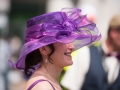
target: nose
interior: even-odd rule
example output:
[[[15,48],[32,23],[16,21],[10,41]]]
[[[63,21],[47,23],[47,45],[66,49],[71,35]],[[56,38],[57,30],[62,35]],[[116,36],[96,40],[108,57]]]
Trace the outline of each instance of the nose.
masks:
[[[75,47],[74,47],[73,43],[70,43],[69,42],[68,47],[71,51],[73,51]]]

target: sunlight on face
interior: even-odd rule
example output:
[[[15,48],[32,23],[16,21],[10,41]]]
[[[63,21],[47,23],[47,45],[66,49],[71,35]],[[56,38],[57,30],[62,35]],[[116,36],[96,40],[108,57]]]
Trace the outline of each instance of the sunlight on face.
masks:
[[[51,59],[52,59],[54,64],[58,66],[64,68],[62,67],[68,66],[73,64],[73,63],[72,59],[71,54],[74,49],[74,47],[72,43],[65,44],[57,42],[58,43],[55,43],[53,44],[55,49],[54,53],[51,55]]]

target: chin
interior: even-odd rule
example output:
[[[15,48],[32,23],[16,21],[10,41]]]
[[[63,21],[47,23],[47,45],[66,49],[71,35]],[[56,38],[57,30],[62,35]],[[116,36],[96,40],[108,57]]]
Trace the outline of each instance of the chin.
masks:
[[[69,60],[69,64],[68,62],[66,66],[69,66],[73,64],[73,63],[72,59],[70,62]]]

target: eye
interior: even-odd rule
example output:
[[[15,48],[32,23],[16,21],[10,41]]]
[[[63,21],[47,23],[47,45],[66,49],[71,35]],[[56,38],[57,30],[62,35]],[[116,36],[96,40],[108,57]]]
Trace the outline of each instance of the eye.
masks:
[[[68,38],[66,37],[70,36],[71,32],[69,31],[61,31],[57,33],[56,36],[57,39]]]

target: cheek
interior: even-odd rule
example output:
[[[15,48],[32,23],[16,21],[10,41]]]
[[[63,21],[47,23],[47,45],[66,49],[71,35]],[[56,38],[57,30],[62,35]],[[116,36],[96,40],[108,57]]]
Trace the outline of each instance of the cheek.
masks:
[[[53,56],[57,58],[55,59],[63,59],[64,54],[66,50],[65,46],[61,44],[58,44],[55,48],[55,50],[53,54],[55,55]]]
[[[52,59],[54,60],[58,60],[58,61],[62,59],[63,59],[64,55],[64,52],[63,52],[59,50],[55,50],[51,56]]]

